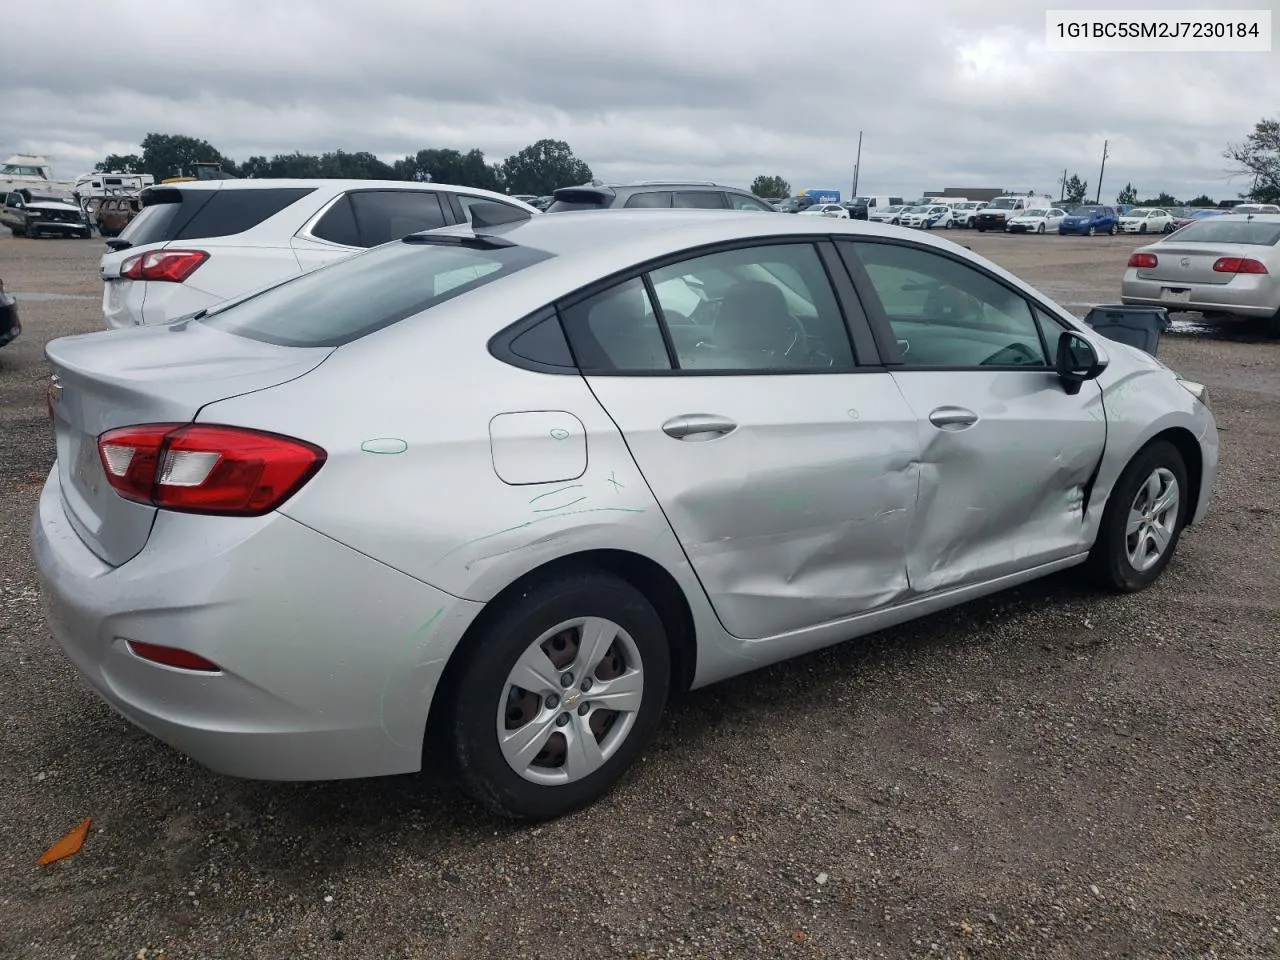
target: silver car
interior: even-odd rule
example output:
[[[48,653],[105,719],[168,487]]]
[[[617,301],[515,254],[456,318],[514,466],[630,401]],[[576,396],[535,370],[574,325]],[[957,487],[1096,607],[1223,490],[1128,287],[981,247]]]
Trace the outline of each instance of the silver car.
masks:
[[[477,799],[510,818],[551,818],[600,797],[638,759],[670,696],[1078,565],[1114,591],[1140,591],[1169,564],[1184,526],[1204,518],[1218,466],[1218,437],[1205,392],[1145,353],[1100,336],[1008,272],[948,241],[893,226],[815,217],[758,218],[708,211],[621,211],[520,218],[478,212],[471,225],[412,235],[174,323],[58,339],[47,345],[57,460],[40,497],[33,538],[52,632],[87,682],[127,719],[220,773],[263,779],[349,778],[419,771],[429,742]]]
[[[1140,305],[1161,305],[1172,311],[1198,311],[1215,318],[1262,320],[1272,336],[1280,336],[1280,214],[1245,215],[1228,214],[1194,221],[1160,241],[1140,248],[1131,255],[1121,284],[1122,303]]]

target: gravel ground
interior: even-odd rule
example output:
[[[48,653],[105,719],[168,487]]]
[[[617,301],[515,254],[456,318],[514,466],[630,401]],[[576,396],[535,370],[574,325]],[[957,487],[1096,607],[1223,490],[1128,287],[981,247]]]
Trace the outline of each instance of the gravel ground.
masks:
[[[45,629],[28,552],[28,524],[54,451],[45,417],[43,343],[56,336],[99,329],[98,242],[1,239],[0,274],[13,292],[64,296],[22,301],[23,338],[0,352],[0,830],[0,957],[31,958],[581,958],[1227,958],[1280,957],[1280,804],[1277,703],[1280,344],[1234,334],[1169,335],[1160,356],[1210,386],[1225,451],[1209,520],[1189,532],[1160,583],[1136,597],[1101,596],[1061,576],[697,692],[672,709],[646,759],[613,795],[586,812],[534,829],[490,821],[444,785],[408,778],[329,784],[256,784],[211,775],[118,718],[83,687]],[[1075,309],[1112,299],[1133,239],[956,235]],[[42,851],[87,816],[94,825],[82,852],[52,867],[35,865]]]

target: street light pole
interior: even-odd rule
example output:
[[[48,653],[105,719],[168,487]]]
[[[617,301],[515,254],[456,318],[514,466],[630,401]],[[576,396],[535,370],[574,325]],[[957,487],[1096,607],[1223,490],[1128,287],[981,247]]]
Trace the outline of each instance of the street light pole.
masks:
[[[1095,203],[1100,203],[1101,190],[1103,177],[1105,170],[1105,164],[1108,157],[1108,147],[1109,141],[1104,140],[1104,147],[1099,178],[1097,188],[1095,199]]]
[[[860,168],[860,160],[862,141],[862,131],[859,130],[857,152],[855,163],[852,187],[852,194],[850,199],[857,196],[858,183]]]

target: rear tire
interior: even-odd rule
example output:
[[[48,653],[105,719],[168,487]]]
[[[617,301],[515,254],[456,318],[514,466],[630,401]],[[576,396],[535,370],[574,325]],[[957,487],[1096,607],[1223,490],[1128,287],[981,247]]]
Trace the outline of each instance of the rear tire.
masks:
[[[483,626],[467,659],[450,679],[444,716],[445,734],[463,786],[475,799],[499,816],[519,820],[551,820],[595,801],[609,791],[635,761],[656,730],[666,702],[670,681],[670,649],[662,620],[645,596],[623,579],[586,570],[532,586]],[[625,695],[618,681],[626,679],[626,709],[610,710],[592,696]],[[517,758],[515,744],[527,728],[527,749]],[[500,739],[500,723],[508,738],[506,754]]]
[[[1105,508],[1097,539],[1091,551],[1087,565],[1089,573],[1098,584],[1113,591],[1127,593],[1145,589],[1158,578],[1174,554],[1191,504],[1187,501],[1189,488],[1185,463],[1178,449],[1166,441],[1157,441],[1140,450],[1118,479]]]

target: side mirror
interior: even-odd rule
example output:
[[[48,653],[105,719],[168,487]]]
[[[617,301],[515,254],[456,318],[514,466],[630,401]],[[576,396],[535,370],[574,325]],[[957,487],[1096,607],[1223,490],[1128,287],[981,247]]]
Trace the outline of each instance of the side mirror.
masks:
[[[1106,361],[1101,359],[1092,344],[1077,333],[1065,331],[1059,337],[1056,355],[1056,371],[1063,383],[1065,391],[1071,395],[1078,394],[1084,382],[1095,379],[1106,369]]]

